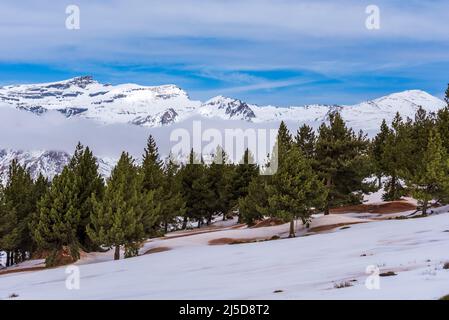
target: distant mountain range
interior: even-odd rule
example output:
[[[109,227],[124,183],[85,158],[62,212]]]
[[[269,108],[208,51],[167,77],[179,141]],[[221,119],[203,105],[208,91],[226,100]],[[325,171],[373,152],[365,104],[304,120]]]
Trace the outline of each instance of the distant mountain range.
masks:
[[[247,103],[237,99],[220,96],[215,97],[205,102],[192,100],[185,91],[174,85],[150,86],[142,86],[135,84],[123,84],[119,85],[101,84],[88,75],[58,82],[37,84],[15,85],[0,87],[0,102],[15,108],[28,111],[39,115],[51,110],[57,110],[67,117],[80,117],[104,123],[127,123],[142,126],[157,127],[182,121],[190,117],[195,116],[256,122],[290,120],[309,122],[325,120],[330,111],[337,109],[341,111],[344,118],[350,123],[362,121],[378,125],[382,119],[392,119],[397,110],[404,116],[413,116],[418,106],[422,106],[429,111],[436,111],[445,105],[444,101],[420,90],[411,90],[393,94],[373,100],[354,105],[311,105],[291,107],[259,106]]]
[[[161,127],[184,121],[195,116],[206,119],[235,120],[257,123],[287,121],[294,121],[300,123],[318,124],[326,120],[331,111],[339,110],[349,126],[359,129],[377,130],[383,118],[390,122],[398,111],[404,118],[413,116],[420,105],[429,112],[435,112],[446,105],[444,101],[421,90],[410,90],[392,94],[373,100],[367,101],[354,105],[312,105],[285,107],[260,106],[229,97],[217,96],[205,102],[192,100],[185,91],[174,85],[150,86],[142,86],[135,84],[112,85],[99,83],[89,76],[84,76],[58,82],[35,84],[12,85],[0,87],[0,108],[10,107],[40,115],[50,111],[56,111],[68,118],[78,117],[106,124],[120,123],[148,127]],[[38,151],[4,150],[0,144],[0,174],[5,171],[11,159],[16,158],[31,169],[35,177],[40,171],[50,177],[58,173],[71,156],[65,152],[48,150]],[[109,159],[99,159],[99,164],[103,174],[107,176],[114,163]]]

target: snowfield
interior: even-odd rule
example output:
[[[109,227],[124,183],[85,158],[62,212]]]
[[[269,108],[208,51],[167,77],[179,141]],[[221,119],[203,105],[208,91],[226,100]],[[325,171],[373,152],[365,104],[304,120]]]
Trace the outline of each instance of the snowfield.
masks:
[[[164,239],[154,239],[146,243],[142,251],[163,247],[166,251],[149,254],[126,260],[112,261],[110,253],[88,255],[77,263],[80,269],[80,290],[68,290],[65,284],[67,276],[65,267],[39,271],[15,273],[0,275],[0,299],[6,299],[13,294],[19,295],[16,299],[438,299],[449,293],[449,271],[443,268],[444,263],[449,262],[449,214],[446,207],[436,210],[436,214],[425,218],[376,221],[365,219],[360,223],[295,238],[240,244],[209,245],[209,241],[226,237],[243,239],[254,238],[263,239],[278,234],[282,235],[287,231],[288,225],[253,228],[228,223],[208,229],[173,233]],[[381,272],[395,271],[396,276],[380,277],[380,288],[370,290],[365,286],[367,266],[378,266]],[[350,214],[315,217],[312,227],[357,222]],[[299,223],[297,229],[299,235],[304,234],[304,229]],[[350,287],[336,288],[346,283]]]

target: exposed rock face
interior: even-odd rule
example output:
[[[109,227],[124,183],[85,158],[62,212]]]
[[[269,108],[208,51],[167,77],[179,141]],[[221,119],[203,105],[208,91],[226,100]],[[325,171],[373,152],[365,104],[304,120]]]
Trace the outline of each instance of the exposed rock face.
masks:
[[[241,100],[220,96],[211,99],[204,103],[192,100],[185,91],[174,85],[166,85],[150,87],[131,84],[112,85],[99,83],[89,76],[84,76],[63,81],[50,83],[22,85],[15,85],[0,87],[0,107],[8,106],[31,112],[37,115],[41,115],[51,110],[55,110],[68,117],[79,117],[101,122],[106,124],[119,123],[128,123],[141,126],[156,127],[173,124],[195,116],[201,116],[205,118],[216,118],[226,120],[240,120],[254,122],[264,122],[286,120],[302,122],[320,122],[326,120],[330,112],[339,110],[349,125],[374,128],[378,126],[384,118],[389,122],[394,116],[396,112],[400,112],[403,117],[413,117],[419,105],[432,113],[445,106],[445,102],[423,91],[417,90],[404,91],[354,105],[311,105],[292,107],[263,106],[251,105]]]
[[[5,181],[7,177],[8,168],[11,161],[15,159],[22,165],[29,169],[32,177],[34,179],[38,177],[40,173],[51,179],[62,171],[65,165],[69,163],[71,155],[63,151],[26,151],[14,150],[0,149],[0,174],[1,180]],[[108,177],[116,161],[109,159],[103,159],[99,158],[98,163],[100,172],[103,176]]]

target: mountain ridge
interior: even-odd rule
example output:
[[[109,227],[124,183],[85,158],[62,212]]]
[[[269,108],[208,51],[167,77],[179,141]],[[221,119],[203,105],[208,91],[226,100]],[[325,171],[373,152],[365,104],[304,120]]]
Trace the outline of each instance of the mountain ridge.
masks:
[[[15,108],[40,115],[54,109],[67,117],[80,117],[100,122],[105,124],[122,123],[150,127],[158,127],[180,122],[194,116],[200,116],[206,118],[217,118],[225,120],[242,120],[252,122],[264,122],[285,120],[312,121],[325,121],[330,110],[339,109],[348,122],[360,120],[361,116],[370,122],[378,123],[381,115],[389,121],[398,110],[404,117],[412,116],[419,106],[424,107],[427,111],[434,112],[445,106],[444,101],[421,90],[408,90],[387,95],[376,99],[364,101],[354,105],[335,105],[313,104],[301,106],[280,107],[268,105],[262,106],[245,102],[241,100],[220,95],[203,102],[191,99],[186,91],[175,85],[171,84],[158,86],[143,86],[131,83],[115,85],[99,83],[90,76],[81,76],[62,81],[34,84],[13,85],[0,87],[0,102]]]
[[[238,99],[221,96],[214,97],[204,102],[191,100],[186,91],[172,84],[159,86],[142,86],[135,84],[125,84],[115,85],[99,83],[89,76],[83,76],[62,81],[36,84],[2,86],[0,92],[0,108],[10,107],[32,113],[39,116],[51,111],[59,112],[68,118],[78,117],[106,124],[122,123],[152,128],[167,126],[190,119],[196,116],[206,119],[216,118],[224,121],[231,120],[257,124],[272,122],[288,121],[296,126],[305,123],[317,128],[321,122],[326,121],[331,111],[338,110],[349,126],[369,132],[377,131],[383,118],[390,124],[397,111],[405,118],[412,118],[420,105],[428,112],[435,112],[447,105],[444,101],[421,90],[408,90],[365,101],[354,105],[312,105],[284,107],[269,106],[260,106],[248,103]],[[5,149],[0,145],[0,176],[5,174],[10,161],[15,158],[22,164],[28,166],[34,178],[41,172],[50,178],[60,172],[70,157],[69,153],[52,149],[36,151]],[[98,163],[103,176],[107,177],[114,164],[114,160],[106,158],[99,158]]]

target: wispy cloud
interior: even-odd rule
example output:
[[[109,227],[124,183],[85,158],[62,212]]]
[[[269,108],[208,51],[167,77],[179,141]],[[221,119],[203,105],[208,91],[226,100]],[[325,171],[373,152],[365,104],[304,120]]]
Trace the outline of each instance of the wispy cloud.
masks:
[[[65,7],[73,1],[26,1],[2,3],[0,26],[0,82],[5,83],[15,81],[33,81],[37,78],[57,80],[66,75],[89,73],[104,81],[117,82],[138,82],[145,84],[175,83],[201,96],[219,90],[251,99],[258,103],[277,102],[283,104],[308,102],[319,91],[323,93],[319,102],[341,96],[342,89],[351,101],[335,101],[349,103],[359,98],[360,92],[354,92],[351,99],[351,87],[362,85],[367,95],[379,91],[379,85],[386,91],[406,88],[411,82],[435,93],[443,90],[446,80],[441,81],[449,63],[449,3],[443,0],[429,1],[409,1],[405,4],[398,1],[379,0],[374,3],[380,7],[381,29],[373,32],[365,28],[366,6],[372,2],[355,0],[330,1],[322,0],[243,0],[235,1],[213,0],[151,0],[75,1],[81,11],[81,29],[76,31],[65,29]],[[296,75],[275,76],[254,74],[261,70],[289,70],[314,73],[298,79]],[[43,65],[48,72],[34,74],[32,69],[16,73],[8,65]],[[397,80],[381,83],[372,81],[373,77]],[[435,79],[429,87],[429,68]],[[341,80],[335,83],[322,82],[328,78]],[[305,86],[310,92],[305,92],[300,86]],[[434,65],[439,65],[436,75]],[[356,84],[347,79],[357,79]],[[374,84],[378,87],[369,89]]]

